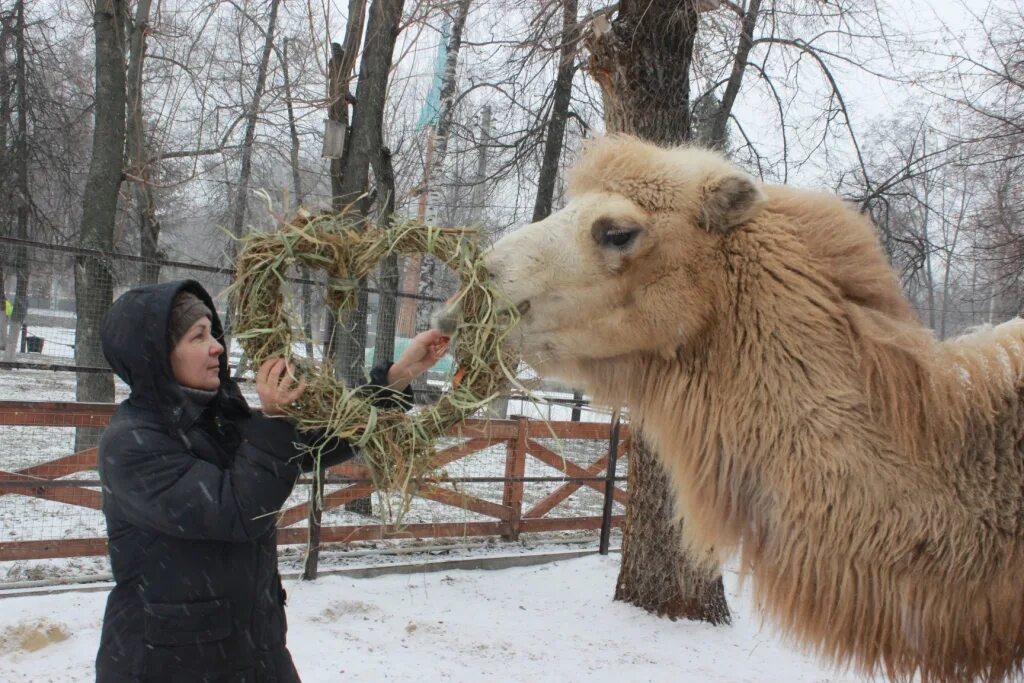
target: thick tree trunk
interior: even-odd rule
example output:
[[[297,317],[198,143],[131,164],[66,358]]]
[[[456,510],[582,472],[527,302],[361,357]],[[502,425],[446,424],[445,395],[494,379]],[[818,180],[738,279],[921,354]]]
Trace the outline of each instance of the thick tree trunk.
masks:
[[[674,501],[668,476],[656,455],[651,451],[639,431],[633,437],[630,455],[628,486],[630,497],[623,540],[621,565],[614,597],[661,616],[699,620],[717,624],[730,623],[730,614],[719,575],[681,550],[682,522],[675,522]]]
[[[370,166],[380,153],[384,107],[395,45],[405,0],[374,0],[368,12],[367,32],[356,91],[356,100],[339,187],[338,200],[341,204],[364,216],[368,213],[368,204],[366,195]],[[351,386],[365,381],[364,361],[368,302],[365,283],[360,283],[356,309],[350,312],[335,327],[338,339],[335,363],[336,372]]]
[[[23,240],[27,240],[30,214],[30,196],[28,162],[28,117],[25,1],[19,0],[13,8],[14,21],[13,32],[15,51],[15,98],[17,113],[13,156],[15,221],[15,236]],[[27,248],[19,246],[14,249],[14,266],[16,279],[13,310],[8,325],[6,357],[11,360],[18,346],[19,332],[27,316],[29,265]]]
[[[349,125],[349,85],[362,39],[366,16],[367,0],[350,0],[346,30],[343,44],[331,43],[332,54],[328,67],[328,118],[339,123],[345,131],[345,143],[341,158],[331,158],[330,169],[332,192],[332,206],[337,212],[346,209],[346,203],[342,196],[342,177],[347,158],[351,150],[349,143],[351,132]],[[342,357],[343,353],[340,348],[345,332],[334,311],[327,309],[326,314],[327,336],[324,343],[324,357],[334,363],[335,375],[342,376],[347,366]]]
[[[348,76],[344,69],[347,62],[343,47],[337,43],[331,43],[332,55],[328,63],[327,95],[329,104],[327,114],[329,120],[339,122],[345,129],[345,147],[342,154],[347,153],[348,124],[348,107],[346,99]],[[323,343],[324,362],[332,362],[337,368],[337,359],[336,352],[339,333],[335,310],[326,307],[325,318],[326,333]],[[337,212],[343,208],[340,202],[340,187],[343,158],[330,158],[329,167],[331,182],[331,194],[332,208]],[[354,19],[350,2],[350,10],[346,37],[353,32],[352,24]]]
[[[563,28],[561,34],[561,42],[559,64],[553,92],[552,108],[546,131],[543,156],[532,220],[536,223],[551,214],[556,183],[564,141],[565,128],[570,104],[576,52],[578,0],[563,0]]]
[[[698,2],[669,0],[621,1],[614,22],[599,16],[586,40],[591,53],[589,69],[602,88],[607,131],[628,133],[664,145],[678,144],[691,139],[690,68],[698,24]],[[674,495],[657,455],[641,445],[643,436],[638,431],[630,460],[630,497],[616,597],[663,616],[700,620],[716,624],[730,621],[719,570],[688,555],[682,543],[682,528],[673,515]]]
[[[357,216],[365,217],[369,211],[367,192],[370,166],[380,162],[383,154],[383,114],[394,50],[405,0],[375,0],[369,8],[365,43],[361,59],[351,126],[347,133],[345,149],[338,174],[334,174],[335,206],[340,209],[347,209]],[[351,386],[365,382],[365,354],[367,330],[368,296],[365,280],[360,280],[356,308],[348,312],[331,326],[331,340],[329,344],[334,360],[335,374]],[[334,120],[346,120],[345,111],[349,77],[358,45],[365,4],[352,0],[344,48],[335,48],[332,60],[332,106],[342,110],[333,112]],[[345,504],[346,510],[363,514],[372,514],[372,500],[368,497]]]
[[[80,246],[106,253],[112,252],[119,190],[123,177],[126,125],[126,67],[125,63],[127,0],[108,0],[95,3],[94,18],[95,40],[95,118],[90,166],[85,186],[80,233]],[[113,279],[105,259],[79,255],[75,260],[76,319],[75,365],[86,367],[107,367],[101,348],[100,321],[113,301]],[[112,374],[81,372],[77,376],[76,399],[80,401],[113,402],[114,386]],[[82,428],[76,432],[76,451],[95,446],[99,430]]]
[[[697,3],[692,1],[660,0],[641,2],[624,0],[620,4],[615,20],[609,24],[602,16],[596,20],[588,43],[591,51],[590,73],[602,88],[606,128],[611,132],[626,132],[659,144],[678,144],[690,138],[690,68],[698,24]]]

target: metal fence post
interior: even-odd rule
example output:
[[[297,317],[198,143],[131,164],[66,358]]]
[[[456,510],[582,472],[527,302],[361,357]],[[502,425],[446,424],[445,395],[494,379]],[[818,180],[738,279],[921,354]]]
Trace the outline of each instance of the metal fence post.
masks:
[[[320,532],[322,520],[322,507],[317,503],[323,499],[325,468],[319,463],[314,473],[314,478],[310,485],[308,525],[308,539],[307,550],[302,577],[303,580],[315,580],[318,575],[318,566],[320,547]]]
[[[615,477],[617,464],[620,424],[620,415],[617,408],[612,415],[612,424],[609,442],[609,453],[605,487],[604,503],[599,548],[599,554],[608,555],[611,527],[611,519],[614,499]]]

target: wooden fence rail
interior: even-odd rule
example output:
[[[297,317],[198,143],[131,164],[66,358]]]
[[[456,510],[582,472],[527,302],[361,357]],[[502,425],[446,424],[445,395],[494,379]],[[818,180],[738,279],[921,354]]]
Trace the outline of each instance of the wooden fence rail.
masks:
[[[525,532],[602,529],[602,524],[621,525],[623,516],[552,516],[553,512],[578,490],[590,487],[624,505],[628,502],[627,492],[607,478],[608,454],[590,463],[579,464],[539,442],[550,438],[609,442],[612,424],[533,421],[522,417],[509,420],[467,420],[448,434],[464,440],[437,452],[434,464],[438,470],[498,445],[505,445],[504,477],[440,477],[421,483],[415,496],[486,517],[488,521],[412,523],[402,525],[374,524],[319,527],[320,543],[337,543],[381,539],[495,536],[513,540]],[[26,496],[100,511],[101,497],[96,469],[95,447],[18,469],[4,467],[4,448],[12,448],[0,440],[0,500],[8,496]],[[0,401],[0,427],[105,427],[113,413],[114,405],[64,402]],[[39,540],[0,540],[0,560],[11,560],[104,555],[107,551],[105,538],[55,538]],[[364,465],[344,463],[326,471],[328,484],[343,486],[322,496],[324,512],[374,493],[370,470]],[[278,524],[278,544],[307,544],[310,530],[293,526],[309,519],[309,502],[283,509]],[[480,481],[502,484],[501,502],[447,488],[444,484]],[[562,484],[528,508],[524,510],[524,486],[539,481]],[[559,472],[561,476],[525,477],[527,461],[532,458]],[[629,453],[628,427],[621,425],[617,449],[619,459]],[[91,472],[91,478],[65,479]]]

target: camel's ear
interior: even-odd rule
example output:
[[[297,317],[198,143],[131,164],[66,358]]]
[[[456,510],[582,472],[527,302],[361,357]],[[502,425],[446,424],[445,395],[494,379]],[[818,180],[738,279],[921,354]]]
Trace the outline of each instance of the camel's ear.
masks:
[[[710,183],[705,187],[699,217],[699,221],[702,227],[710,232],[724,234],[734,227],[748,220],[753,216],[764,199],[763,193],[749,176],[739,173],[735,173],[712,179]]]

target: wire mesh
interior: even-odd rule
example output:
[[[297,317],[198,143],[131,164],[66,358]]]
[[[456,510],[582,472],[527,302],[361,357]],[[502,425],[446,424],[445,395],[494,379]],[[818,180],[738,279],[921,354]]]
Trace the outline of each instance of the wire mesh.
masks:
[[[64,559],[0,561],[0,583],[41,578],[81,578],[110,571],[103,554],[104,525],[94,453],[75,434],[84,426],[105,424],[111,407],[83,409],[68,406],[77,399],[77,373],[110,374],[105,362],[76,348],[76,328],[83,315],[97,317],[124,291],[149,281],[197,280],[208,290],[227,325],[225,291],[232,281],[232,272],[213,262],[150,261],[130,256],[0,238],[0,247],[8,254],[18,251],[20,260],[2,258],[4,291],[12,305],[0,351],[0,414],[8,411],[0,433],[0,550],[17,545],[20,556]],[[516,434],[523,421],[494,422],[501,435],[489,440],[469,431],[442,439],[436,447],[445,461],[435,481],[425,482],[403,520],[404,528],[389,528],[400,502],[377,492],[367,495],[367,477],[357,460],[328,473],[321,524],[327,539],[364,539],[373,547],[424,543],[413,535],[442,535],[452,544],[480,534],[530,538],[597,537],[592,522],[587,532],[572,528],[576,519],[595,519],[602,514],[605,485],[602,461],[608,457],[609,414],[593,409],[575,393],[544,387],[542,403],[519,396],[502,397],[480,414],[488,419],[520,416],[543,423],[573,420],[606,424],[603,432],[580,438],[546,435],[521,440]],[[365,367],[400,356],[411,336],[429,326],[430,314],[456,289],[457,278],[429,259],[398,262],[399,280],[378,277],[367,280]],[[324,306],[325,276],[293,269],[286,295],[291,321],[308,332],[294,352],[322,360],[332,320]],[[293,541],[306,536],[311,477],[305,476],[282,508],[280,527]],[[101,263],[110,275],[113,293],[75,292],[75,264],[88,259]],[[414,383],[418,404],[428,404],[446,389],[454,368],[448,358]],[[251,380],[252,374],[236,344],[229,346],[229,362],[252,406],[259,404]],[[32,418],[15,425],[10,416],[12,401],[32,401]],[[117,379],[114,384],[114,402],[125,399],[129,389]],[[294,563],[304,550],[300,544],[281,555]],[[624,494],[617,494],[613,515],[622,515]],[[616,476],[625,478],[625,458],[620,458]],[[406,540],[378,540],[406,535]]]

